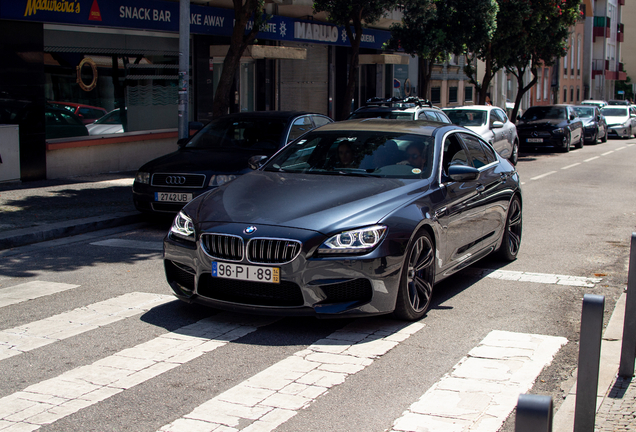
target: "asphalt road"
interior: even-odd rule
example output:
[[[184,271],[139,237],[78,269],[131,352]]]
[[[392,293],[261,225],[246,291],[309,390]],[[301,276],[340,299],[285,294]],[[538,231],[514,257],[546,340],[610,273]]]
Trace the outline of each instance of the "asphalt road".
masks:
[[[0,345],[21,339],[23,352],[6,358],[0,349],[0,430],[8,422],[18,422],[26,430],[59,431],[136,431],[177,430],[185,422],[196,422],[198,408],[213,401],[234,429],[217,430],[337,431],[390,431],[416,401],[464,364],[469,352],[495,331],[567,339],[548,364],[542,367],[530,392],[551,395],[558,410],[564,393],[571,387],[576,367],[582,297],[587,293],[605,295],[606,322],[626,284],[630,237],[636,229],[636,172],[632,166],[636,155],[636,140],[613,140],[564,154],[541,153],[521,154],[518,167],[523,183],[523,240],[518,260],[506,265],[489,258],[437,285],[433,307],[423,320],[410,326],[384,317],[322,321],[311,318],[268,319],[224,313],[172,300],[163,272],[160,244],[167,227],[164,223],[144,223],[0,252]],[[364,357],[362,368],[338,364],[314,382],[307,377],[295,387],[303,396],[294,398],[276,387],[295,368],[287,366],[317,346],[325,348],[324,339],[344,334],[361,335],[380,342],[368,345],[377,350]],[[248,399],[245,382],[261,381],[276,401],[265,404],[275,407],[266,423],[252,424],[217,399],[239,394]],[[152,375],[136,360],[126,361],[131,373],[144,371],[148,374],[129,385],[113,385],[105,371],[115,374],[114,358],[133,358],[131,351],[147,354],[159,346],[161,370]],[[114,305],[94,306],[131,293],[155,296],[136,312],[123,316]],[[178,348],[165,339],[193,337],[197,340],[216,341],[214,346],[177,356],[179,360],[164,360]],[[36,427],[33,415],[44,403],[61,404],[46,424]],[[7,412],[26,392],[39,401],[26,409]],[[200,333],[202,325],[185,328],[209,317],[205,326],[232,330],[213,336]],[[82,322],[74,333],[53,331],[55,322]],[[42,295],[8,300],[7,292],[26,292],[26,287]],[[514,414],[503,423],[486,430],[514,431]],[[100,396],[88,397],[86,386],[99,386]],[[478,400],[465,400],[462,409],[479,406]],[[252,404],[250,416],[263,409],[262,402]],[[83,307],[73,320],[62,314]],[[89,318],[100,310],[109,317]],[[56,395],[41,402],[47,390]],[[8,337],[6,332],[20,333],[22,338]],[[338,338],[341,350],[350,346]],[[523,368],[521,360],[512,368]]]

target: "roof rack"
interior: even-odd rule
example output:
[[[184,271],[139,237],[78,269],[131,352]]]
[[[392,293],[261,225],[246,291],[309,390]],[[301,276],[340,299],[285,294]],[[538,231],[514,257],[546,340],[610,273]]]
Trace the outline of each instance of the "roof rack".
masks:
[[[367,100],[366,103],[367,106],[384,106],[406,108],[418,106],[420,107],[424,106],[433,107],[432,103],[429,100],[411,96],[406,98],[397,98],[393,97],[389,98],[384,98],[374,97]]]

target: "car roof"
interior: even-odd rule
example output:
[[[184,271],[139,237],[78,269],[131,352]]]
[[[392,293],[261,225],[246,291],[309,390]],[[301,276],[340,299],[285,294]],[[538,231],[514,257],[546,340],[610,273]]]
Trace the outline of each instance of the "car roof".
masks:
[[[339,131],[366,131],[389,132],[395,132],[415,134],[430,136],[438,129],[448,127],[456,129],[461,129],[454,125],[447,123],[425,120],[405,120],[391,119],[369,118],[363,119],[354,119],[331,123],[320,128],[316,132]]]
[[[491,105],[465,105],[463,106],[449,107],[442,109],[444,110],[465,109],[481,109],[486,110],[499,109],[503,110],[503,108],[497,106]]]

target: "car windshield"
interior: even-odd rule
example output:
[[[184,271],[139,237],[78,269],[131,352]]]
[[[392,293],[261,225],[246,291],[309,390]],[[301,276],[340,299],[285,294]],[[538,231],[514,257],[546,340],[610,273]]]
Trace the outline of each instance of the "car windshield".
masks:
[[[522,118],[527,121],[539,120],[550,119],[563,120],[567,118],[565,108],[561,107],[553,107],[547,106],[545,107],[532,107],[527,110],[524,114]]]
[[[207,125],[186,144],[185,148],[208,149],[217,149],[221,148],[232,149],[251,149],[274,150],[278,148],[281,141],[281,137],[285,129],[286,123],[286,119],[270,119],[246,118],[242,119],[230,118],[221,118],[213,120]]]
[[[603,109],[601,111],[604,116],[611,117],[624,117],[628,116],[628,112],[627,108],[612,107],[608,107]]]
[[[448,116],[453,124],[464,126],[481,126],[486,124],[487,118],[487,112],[481,110],[463,109],[455,109],[451,110],[446,110],[444,111]]]
[[[325,175],[349,175],[391,178],[427,178],[431,174],[434,137],[428,136],[392,132],[348,131],[315,131],[308,134],[285,148],[271,159],[263,168],[267,171],[276,171]]]
[[[592,108],[582,107],[576,107],[575,109],[579,117],[584,118],[593,118],[594,116],[595,110],[592,106]]]
[[[118,109],[116,109],[101,117],[101,118],[94,122],[94,124],[122,124],[122,121],[120,113],[121,111]]]
[[[406,120],[411,120],[415,117],[413,112],[391,111],[363,111],[361,112],[355,112],[350,115],[349,119],[375,118],[395,119]]]

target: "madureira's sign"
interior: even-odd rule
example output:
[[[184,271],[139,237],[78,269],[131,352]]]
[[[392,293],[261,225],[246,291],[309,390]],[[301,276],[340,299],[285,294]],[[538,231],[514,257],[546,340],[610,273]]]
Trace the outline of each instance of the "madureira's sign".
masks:
[[[112,27],[179,32],[179,2],[170,2],[159,0],[0,0],[0,19],[22,20],[39,22]],[[344,27],[314,21],[308,22],[274,14],[261,28],[256,38],[270,40],[305,42],[343,46],[351,46]],[[234,23],[234,10],[203,6],[190,4],[190,31],[194,34],[204,34],[224,36],[231,36]],[[390,37],[390,32],[381,30],[363,29],[361,48],[382,49],[383,45]]]

